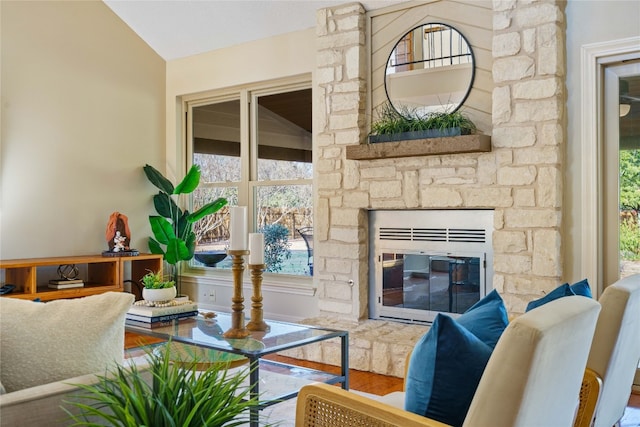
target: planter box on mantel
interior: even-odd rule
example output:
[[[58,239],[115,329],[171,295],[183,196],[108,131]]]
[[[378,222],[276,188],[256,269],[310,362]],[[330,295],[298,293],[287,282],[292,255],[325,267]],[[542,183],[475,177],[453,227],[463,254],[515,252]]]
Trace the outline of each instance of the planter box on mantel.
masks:
[[[398,133],[377,135],[371,135],[368,137],[369,143],[392,142],[407,140],[413,140],[429,138],[437,138],[458,136],[462,135],[462,131],[458,126],[453,128],[437,129],[430,129]]]
[[[487,152],[491,151],[491,137],[487,135],[477,134],[472,135],[463,135],[450,137],[419,139],[414,140],[390,142],[383,142],[371,144],[367,144],[351,145],[346,147],[346,158],[353,160],[367,160],[434,155],[453,154],[481,152]]]

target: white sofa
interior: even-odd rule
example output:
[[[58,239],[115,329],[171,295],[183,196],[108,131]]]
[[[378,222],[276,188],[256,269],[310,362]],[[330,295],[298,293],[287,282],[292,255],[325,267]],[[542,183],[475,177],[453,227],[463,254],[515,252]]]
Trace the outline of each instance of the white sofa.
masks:
[[[73,410],[72,406],[65,403],[81,390],[75,384],[91,384],[97,380],[96,374],[105,374],[110,366],[123,363],[124,355],[124,321],[126,312],[135,299],[132,294],[112,292],[77,299],[53,301],[42,303],[3,297],[0,302],[0,381],[5,391],[0,396],[0,426],[52,426],[69,424],[68,416],[60,406]]]
[[[97,380],[96,374],[88,374],[8,393],[0,395],[0,425],[4,427],[27,426],[45,426],[68,425],[68,415],[62,410],[62,406],[73,411],[73,407],[64,403],[74,397],[80,390],[75,384],[94,384]]]

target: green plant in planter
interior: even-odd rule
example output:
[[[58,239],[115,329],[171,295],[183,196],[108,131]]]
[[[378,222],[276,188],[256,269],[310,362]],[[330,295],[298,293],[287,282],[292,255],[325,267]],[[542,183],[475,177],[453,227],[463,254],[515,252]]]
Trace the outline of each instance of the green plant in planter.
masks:
[[[160,190],[153,198],[154,206],[158,215],[149,216],[149,220],[153,234],[148,243],[151,253],[163,255],[166,262],[173,267],[170,274],[178,285],[178,294],[180,294],[180,287],[178,266],[180,261],[189,261],[194,257],[196,242],[196,236],[193,230],[193,223],[218,211],[227,204],[227,199],[219,198],[203,206],[195,212],[191,213],[187,210],[181,209],[174,198],[192,193],[199,186],[201,172],[197,165],[193,165],[179,184],[175,186],[155,168],[147,164],[143,168],[148,180]]]
[[[447,136],[447,130],[456,129],[459,134],[471,134],[476,132],[476,126],[466,115],[459,110],[452,112],[437,112],[421,115],[408,109],[398,112],[391,104],[387,103],[382,105],[378,111],[378,119],[372,123],[371,128],[370,137],[379,137],[383,135],[400,135],[396,138],[387,138],[387,140],[393,140],[421,138],[426,137],[416,133],[432,130],[440,132],[433,136]],[[415,133],[418,135],[412,135],[409,133]]]
[[[198,371],[196,362],[187,367],[183,364],[172,363],[170,351],[155,352],[147,349],[148,369],[140,370],[134,365],[128,368],[117,366],[104,376],[98,375],[98,383],[90,385],[82,384],[77,385],[82,391],[73,396],[73,401],[64,401],[68,406],[63,408],[73,421],[73,426],[106,426],[137,427],[142,426],[165,427],[239,426],[248,424],[249,418],[248,409],[259,404],[258,399],[249,396],[249,388],[242,385],[248,375],[248,370],[230,371],[222,364],[210,364],[206,370]]]
[[[159,289],[170,288],[176,285],[174,280],[165,281],[160,272],[154,273],[150,270],[142,279],[142,283],[146,289]]]

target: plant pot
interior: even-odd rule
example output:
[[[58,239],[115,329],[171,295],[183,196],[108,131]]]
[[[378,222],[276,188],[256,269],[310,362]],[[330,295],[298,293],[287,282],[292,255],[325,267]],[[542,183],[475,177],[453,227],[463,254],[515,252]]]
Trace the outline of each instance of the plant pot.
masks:
[[[173,300],[176,296],[176,287],[175,286],[168,288],[154,289],[142,288],[142,296],[144,300],[154,302],[168,301]]]
[[[406,132],[393,134],[373,135],[369,135],[369,143],[386,142],[401,141],[417,139],[422,139],[442,137],[449,137],[458,136],[464,134],[458,126],[453,128],[437,129],[429,129],[417,131]]]
[[[220,261],[224,260],[227,256],[226,251],[203,251],[201,252],[196,252],[194,255],[195,259],[203,264],[208,267],[215,267]]]

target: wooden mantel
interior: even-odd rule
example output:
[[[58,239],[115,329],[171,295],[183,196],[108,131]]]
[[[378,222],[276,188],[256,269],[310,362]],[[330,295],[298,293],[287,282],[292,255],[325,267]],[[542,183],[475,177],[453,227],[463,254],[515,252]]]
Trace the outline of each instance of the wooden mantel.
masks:
[[[401,141],[352,145],[346,147],[346,158],[353,160],[367,160],[422,156],[435,155],[486,152],[491,151],[491,137],[487,135],[477,134],[473,135],[464,135],[452,137],[435,138]]]

